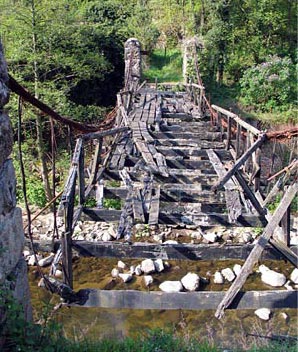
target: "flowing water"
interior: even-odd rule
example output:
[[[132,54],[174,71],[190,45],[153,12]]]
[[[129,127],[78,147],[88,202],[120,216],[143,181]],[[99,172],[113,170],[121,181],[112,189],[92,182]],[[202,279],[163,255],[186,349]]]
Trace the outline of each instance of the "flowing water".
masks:
[[[225,347],[239,346],[244,348],[253,340],[246,337],[246,333],[266,335],[270,333],[297,336],[297,311],[293,309],[286,309],[272,310],[272,318],[268,321],[263,321],[254,315],[254,310],[227,310],[224,318],[220,321],[214,317],[215,310],[201,310],[197,311],[181,310],[143,310],[64,307],[56,311],[55,317],[62,325],[65,336],[72,339],[93,338],[122,338],[129,336],[133,337],[144,333],[147,329],[158,328],[168,328],[175,332],[220,344]],[[124,284],[117,279],[111,279],[111,269],[117,266],[117,259],[88,258],[76,258],[73,263],[74,277],[74,290],[85,288],[149,290],[144,286],[142,277],[136,277],[129,283]],[[172,265],[165,272],[153,274],[154,283],[150,286],[150,290],[159,290],[157,285],[166,280],[179,280],[188,272],[194,272],[203,277],[208,277],[218,270],[228,267],[232,268],[235,263],[243,264],[242,260],[217,261],[168,261]],[[37,320],[44,306],[59,303],[59,297],[51,296],[45,289],[37,287],[39,278],[36,269],[30,268],[29,273],[31,293],[35,317]],[[271,288],[260,281],[260,273],[251,274],[245,283],[244,290],[267,290]],[[272,269],[283,273],[288,277],[294,267],[284,261],[265,261],[258,264],[264,264]],[[200,287],[201,290],[227,290],[230,284],[218,285],[212,283]],[[125,260],[127,266],[140,264],[141,260]]]

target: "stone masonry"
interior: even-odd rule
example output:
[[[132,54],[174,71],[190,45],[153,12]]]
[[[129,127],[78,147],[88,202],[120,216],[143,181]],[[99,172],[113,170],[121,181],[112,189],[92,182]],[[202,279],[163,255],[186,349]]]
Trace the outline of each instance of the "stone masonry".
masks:
[[[17,300],[23,306],[26,319],[31,320],[32,314],[27,273],[27,266],[23,256],[24,238],[21,209],[16,206],[16,183],[14,167],[10,155],[12,151],[13,141],[13,137],[11,125],[9,117],[3,108],[9,99],[9,91],[7,85],[8,79],[7,66],[3,54],[2,45],[0,42],[0,291],[4,288],[10,289]],[[5,307],[0,307],[0,326],[5,319]]]

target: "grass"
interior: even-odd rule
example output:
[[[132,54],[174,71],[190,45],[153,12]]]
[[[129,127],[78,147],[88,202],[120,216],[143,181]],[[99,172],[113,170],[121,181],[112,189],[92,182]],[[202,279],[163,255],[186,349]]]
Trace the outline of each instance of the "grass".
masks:
[[[178,82],[183,80],[182,73],[182,57],[180,49],[170,49],[165,54],[164,50],[155,50],[152,54],[149,59],[149,63],[148,68],[144,70],[143,74],[143,78],[149,82],[155,82],[156,78],[159,83],[170,82]]]

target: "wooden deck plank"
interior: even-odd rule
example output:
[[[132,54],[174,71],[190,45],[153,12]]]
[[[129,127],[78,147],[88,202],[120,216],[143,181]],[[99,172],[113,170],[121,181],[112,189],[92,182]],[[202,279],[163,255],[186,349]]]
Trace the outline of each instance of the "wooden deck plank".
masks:
[[[151,200],[150,207],[148,224],[151,225],[158,224],[159,213],[160,195],[160,185],[159,185],[151,189]]]

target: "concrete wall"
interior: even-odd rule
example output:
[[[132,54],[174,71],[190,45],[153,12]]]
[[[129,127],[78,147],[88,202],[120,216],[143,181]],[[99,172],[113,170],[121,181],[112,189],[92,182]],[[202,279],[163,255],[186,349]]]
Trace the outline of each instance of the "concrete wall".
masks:
[[[4,108],[9,99],[9,91],[7,87],[8,78],[6,61],[5,63],[1,42],[0,45],[0,289],[4,287],[9,288],[12,292],[14,296],[24,307],[25,316],[28,320],[32,319],[32,313],[29,288],[27,274],[27,266],[22,254],[24,245],[24,238],[21,209],[16,207],[16,183],[14,166],[10,157],[12,151],[13,141],[13,137],[11,125],[9,117]],[[5,307],[0,307],[0,323],[5,317]]]

